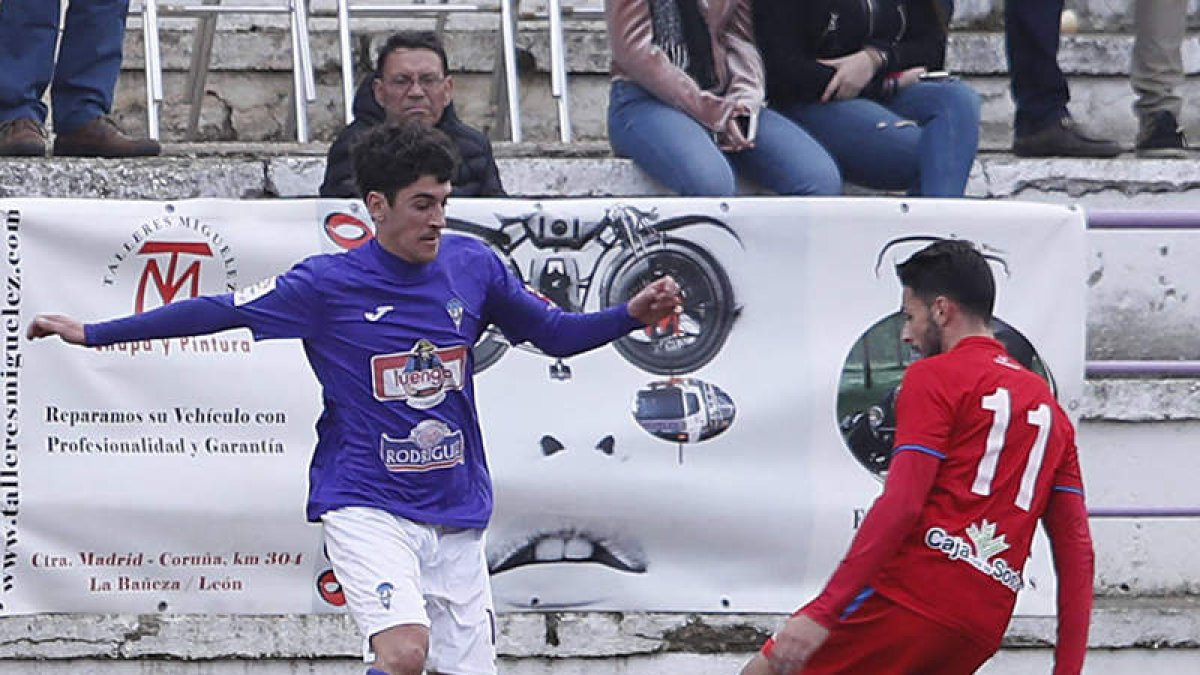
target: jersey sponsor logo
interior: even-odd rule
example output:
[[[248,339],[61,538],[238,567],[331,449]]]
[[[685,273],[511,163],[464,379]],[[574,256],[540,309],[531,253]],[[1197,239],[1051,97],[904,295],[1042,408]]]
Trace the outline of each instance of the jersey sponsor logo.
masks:
[[[994,362],[999,365],[1014,370],[1021,370],[1025,369],[1021,365],[1006,354],[994,356]]]
[[[448,391],[461,390],[464,385],[468,348],[462,345],[440,349],[427,339],[417,340],[411,352],[380,355],[371,358],[374,395],[379,401],[404,401],[412,408],[422,410],[431,408],[443,402]]]
[[[464,311],[464,307],[461,301],[457,297],[453,297],[447,301],[445,307],[448,314],[454,324],[456,330],[460,329],[462,319]]]
[[[241,306],[247,304],[264,296],[275,290],[277,277],[271,277],[259,281],[247,287],[240,289],[234,293],[233,300],[235,306]]]
[[[961,561],[969,564],[1014,592],[1020,591],[1024,585],[1020,570],[1014,568],[1003,558],[991,559],[1010,548],[1005,535],[996,536],[996,524],[984,519],[980,525],[972,524],[966,528],[966,538],[954,535],[939,527],[933,527],[928,530],[925,537],[925,546],[940,552],[952,561]]]
[[[394,305],[381,305],[376,307],[373,311],[364,312],[364,318],[369,322],[377,322],[388,313],[394,310]]]
[[[461,430],[453,430],[445,423],[437,420],[425,419],[416,425],[407,438],[395,439],[385,434],[381,434],[381,457],[388,471],[397,473],[416,472],[424,472],[452,467],[464,463],[464,452],[465,442]]]
[[[237,268],[232,251],[221,232],[195,217],[172,214],[146,221],[131,234],[116,253],[110,257],[103,280],[104,285],[116,288],[129,287],[135,280],[122,270],[125,264],[137,260],[143,264],[136,274],[136,285],[129,289],[133,295],[135,314],[182,299],[197,297],[216,288],[233,292],[237,278]]]

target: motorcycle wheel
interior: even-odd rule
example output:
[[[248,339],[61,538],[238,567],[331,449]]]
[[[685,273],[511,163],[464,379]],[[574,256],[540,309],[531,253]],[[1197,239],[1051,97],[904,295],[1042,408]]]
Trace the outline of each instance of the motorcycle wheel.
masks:
[[[659,278],[669,275],[680,285],[684,311],[664,323],[641,330],[616,340],[613,345],[622,356],[638,368],[659,375],[685,374],[698,370],[709,362],[719,353],[731,330],[736,313],[732,287],[727,274],[710,253],[696,244],[680,239],[666,239],[663,243],[640,255],[626,249],[614,262],[601,285],[601,303],[605,308],[627,301],[643,288]]]

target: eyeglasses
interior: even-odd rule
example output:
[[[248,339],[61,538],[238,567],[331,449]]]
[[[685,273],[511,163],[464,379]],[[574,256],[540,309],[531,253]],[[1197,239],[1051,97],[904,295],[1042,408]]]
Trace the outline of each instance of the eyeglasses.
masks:
[[[411,90],[414,84],[419,84],[422,90],[428,90],[439,85],[445,81],[446,76],[430,74],[422,74],[415,79],[405,76],[396,77],[389,80],[384,80],[385,84],[406,93]]]

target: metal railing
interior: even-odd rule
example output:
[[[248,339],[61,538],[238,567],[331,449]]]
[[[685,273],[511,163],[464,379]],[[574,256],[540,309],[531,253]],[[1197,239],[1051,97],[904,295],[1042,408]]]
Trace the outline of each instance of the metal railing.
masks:
[[[1090,210],[1086,212],[1088,230],[1200,230],[1200,211]],[[1200,378],[1200,361],[1192,360],[1100,360],[1085,362],[1086,377],[1151,377],[1174,378]]]

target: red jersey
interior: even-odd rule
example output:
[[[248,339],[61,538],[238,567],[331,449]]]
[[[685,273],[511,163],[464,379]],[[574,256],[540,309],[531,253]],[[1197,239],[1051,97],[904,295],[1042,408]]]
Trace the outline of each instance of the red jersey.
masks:
[[[971,336],[958,342],[950,352],[916,361],[905,374],[897,401],[897,425],[894,454],[919,451],[942,461],[916,524],[870,584],[891,600],[941,624],[961,630],[987,644],[998,645],[1009,622],[1036,527],[1055,489],[1083,493],[1072,425],[1055,400],[1045,381],[1013,360],[997,340]]]

